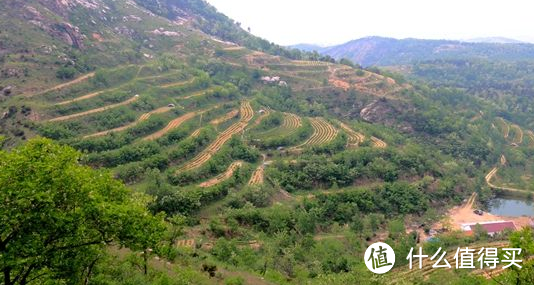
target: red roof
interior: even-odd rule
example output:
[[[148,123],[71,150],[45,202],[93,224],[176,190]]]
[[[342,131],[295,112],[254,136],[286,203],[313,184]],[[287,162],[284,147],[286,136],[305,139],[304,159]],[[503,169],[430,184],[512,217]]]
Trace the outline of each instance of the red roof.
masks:
[[[505,221],[507,222],[489,223],[480,225],[489,233],[501,232],[502,231],[506,229],[516,230],[515,224],[514,223],[510,221]]]
[[[516,230],[516,228],[515,224],[511,221],[503,221],[505,222],[485,223],[481,223],[480,226],[484,229],[490,234],[504,231],[506,229]],[[466,231],[467,234],[471,234],[474,229],[476,225],[477,224],[473,224],[469,226],[471,230]]]

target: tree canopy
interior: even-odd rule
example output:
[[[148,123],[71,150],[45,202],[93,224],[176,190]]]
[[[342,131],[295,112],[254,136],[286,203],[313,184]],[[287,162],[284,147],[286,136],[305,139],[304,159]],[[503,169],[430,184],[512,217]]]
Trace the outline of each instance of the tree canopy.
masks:
[[[41,284],[43,280],[62,280],[74,282],[86,277],[106,246],[112,244],[129,247],[136,250],[149,248],[159,240],[158,234],[164,231],[161,217],[149,215],[145,206],[148,201],[144,196],[133,195],[125,186],[105,172],[79,165],[80,153],[69,147],[56,144],[49,140],[38,138],[8,152],[0,152],[0,200],[3,205],[0,209],[0,265],[1,271],[0,284],[28,284],[31,280]]]

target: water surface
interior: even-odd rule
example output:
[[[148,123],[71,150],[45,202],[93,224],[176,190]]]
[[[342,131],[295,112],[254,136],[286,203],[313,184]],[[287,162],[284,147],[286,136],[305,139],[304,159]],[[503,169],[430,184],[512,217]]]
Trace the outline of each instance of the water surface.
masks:
[[[493,199],[489,203],[488,212],[495,215],[506,216],[534,216],[534,206],[533,202],[528,200],[519,198],[503,197],[498,197]]]

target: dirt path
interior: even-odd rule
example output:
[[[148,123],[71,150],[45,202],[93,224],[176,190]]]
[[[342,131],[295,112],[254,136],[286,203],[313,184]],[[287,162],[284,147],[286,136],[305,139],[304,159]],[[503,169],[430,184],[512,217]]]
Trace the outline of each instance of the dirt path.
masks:
[[[212,108],[204,110],[187,113],[177,118],[170,121],[167,125],[167,126],[160,130],[150,135],[143,138],[142,140],[146,141],[158,139],[166,134],[170,131],[178,127],[185,122],[191,119],[212,109],[214,108]]]
[[[237,161],[230,164],[230,165],[225,172],[218,175],[211,179],[200,184],[199,183],[199,187],[205,188],[213,186],[218,184],[230,178],[236,170],[242,166],[243,162],[241,161]]]
[[[49,88],[45,90],[34,94],[28,95],[28,97],[31,97],[44,94],[49,92],[59,90],[81,82],[94,76],[95,74],[95,72],[91,72],[91,73],[86,74],[75,79],[71,81],[57,85],[53,87]]]
[[[230,120],[239,115],[239,110],[231,110],[231,111],[220,117],[216,118],[211,121],[210,120],[210,124],[215,126],[223,123]]]
[[[264,167],[262,163],[261,165],[257,167],[255,171],[253,173],[250,180],[249,179],[248,185],[259,185],[263,184],[264,178]]]
[[[123,86],[131,82],[131,81],[124,83],[119,85],[119,86],[103,90],[92,92],[88,94],[78,97],[60,102],[53,104],[56,105],[65,105],[84,100],[99,96],[100,95],[104,93],[109,92],[115,91],[119,89]],[[189,81],[183,81],[171,83],[169,84],[159,85],[159,87],[163,88],[172,87],[169,85],[184,85],[192,82],[192,80],[187,80]],[[139,80],[151,79],[166,76],[168,76],[168,74],[164,74],[164,75],[153,76],[149,76],[140,78],[136,78]],[[189,96],[183,97],[183,99],[187,99],[193,97],[198,95],[196,93]]]
[[[498,167],[494,167],[486,176],[485,178],[486,182],[491,188],[499,190],[515,192],[518,192],[530,194],[534,193],[533,191],[529,191],[529,190],[515,188],[509,187],[498,186],[492,183],[491,181],[498,171]]]
[[[256,169],[253,173],[248,183],[248,185],[259,185],[263,184],[264,180],[264,174],[266,155],[264,154],[262,154],[262,158],[263,158],[261,163]]]
[[[245,48],[241,46],[230,46],[232,47],[227,47],[223,48],[223,50],[228,51],[235,51],[244,50]]]
[[[510,127],[515,130],[514,133],[515,134],[513,139],[513,143],[514,143],[518,145],[522,144],[523,140],[524,134],[522,130],[519,126],[514,124]]]
[[[172,107],[163,107],[156,109],[147,113],[143,114],[135,121],[131,123],[124,126],[118,127],[113,129],[100,132],[84,136],[83,138],[88,138],[102,136],[109,134],[109,133],[122,131],[133,127],[142,122],[148,119],[151,115],[156,114],[164,113],[169,111],[173,109]]]
[[[162,107],[149,112],[142,115],[135,121],[127,125],[109,130],[104,131],[89,135],[85,136],[84,138],[103,136],[108,134],[114,132],[122,131],[135,126],[141,122],[147,120],[151,115],[156,114],[164,113],[169,111],[173,109],[175,107],[171,107],[165,106],[167,107]],[[198,96],[202,95],[210,89],[206,90],[205,90],[193,93],[187,96],[179,98],[180,99],[187,99]],[[176,105],[179,107],[183,109],[183,107],[179,105]],[[103,92],[105,91],[100,91]]]
[[[138,100],[140,96],[136,95],[135,96],[125,101],[119,103],[113,104],[98,108],[82,112],[64,116],[54,118],[49,120],[49,122],[54,122],[63,121],[79,117],[84,116],[95,113],[101,112],[112,109],[118,107],[130,104]]]
[[[500,121],[503,127],[503,136],[506,140],[509,137],[510,127],[506,121],[502,118],[499,118]]]
[[[114,91],[118,89],[118,87],[114,88],[112,88],[95,92],[90,93],[82,96],[56,103],[54,105],[58,106],[65,105],[80,101],[92,98],[100,95],[106,92],[110,92]]]
[[[164,88],[168,88],[172,87],[183,86],[192,83],[194,80],[194,78],[186,81],[175,82],[161,85],[160,85],[157,87]]]

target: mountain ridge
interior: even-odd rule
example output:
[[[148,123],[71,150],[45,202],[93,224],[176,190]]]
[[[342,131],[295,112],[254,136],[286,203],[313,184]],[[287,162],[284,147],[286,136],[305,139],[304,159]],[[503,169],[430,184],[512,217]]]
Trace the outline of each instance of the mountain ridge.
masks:
[[[480,39],[477,41],[455,40],[419,39],[411,38],[399,39],[384,37],[372,36],[358,39],[334,46],[319,48],[316,51],[324,55],[330,56],[336,59],[346,58],[363,66],[383,66],[409,64],[419,61],[458,58],[481,58],[493,60],[513,60],[534,59],[534,44],[523,42],[508,41],[504,43],[495,41],[503,38],[492,38]],[[306,45],[300,45],[306,47]]]

